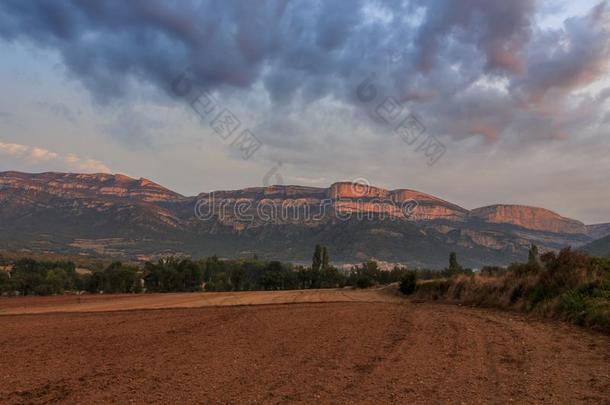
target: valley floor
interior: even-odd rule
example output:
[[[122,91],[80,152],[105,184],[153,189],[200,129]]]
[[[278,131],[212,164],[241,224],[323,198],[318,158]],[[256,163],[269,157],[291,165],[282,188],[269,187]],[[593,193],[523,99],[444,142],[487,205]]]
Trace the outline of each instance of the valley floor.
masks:
[[[315,403],[508,403],[610,403],[610,337],[561,323],[535,320],[511,313],[439,304],[414,303],[382,290],[328,290],[324,291],[217,294],[173,294],[166,296],[83,297],[79,304],[74,297],[0,299],[0,403],[42,403],[49,402],[86,403],[130,402],[217,403]]]

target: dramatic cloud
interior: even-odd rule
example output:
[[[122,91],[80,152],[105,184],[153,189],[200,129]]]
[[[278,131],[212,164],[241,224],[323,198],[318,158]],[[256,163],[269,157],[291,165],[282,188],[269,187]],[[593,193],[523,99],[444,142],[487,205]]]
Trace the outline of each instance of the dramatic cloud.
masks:
[[[84,159],[73,154],[62,155],[43,148],[11,143],[6,143],[0,142],[0,155],[7,157],[12,157],[24,162],[30,166],[35,167],[44,164],[49,164],[63,170],[68,170],[84,172],[110,172],[110,168],[101,162],[91,159]]]
[[[464,0],[460,1],[442,0],[440,1],[420,1],[421,5],[426,8],[426,19],[420,28],[417,37],[416,43],[418,50],[418,66],[425,70],[430,70],[437,61],[438,52],[442,42],[454,36],[459,40],[471,42],[485,55],[486,61],[485,70],[504,70],[510,73],[519,74],[523,73],[524,67],[520,57],[520,52],[529,39],[531,31],[531,20],[534,9],[534,0],[491,1],[481,0]]]
[[[486,0],[225,0],[72,0],[38,1],[5,0],[0,3],[0,38],[14,48],[42,50],[60,67],[54,73],[69,81],[60,91],[85,88],[95,102],[80,109],[84,97],[37,97],[38,107],[63,119],[52,121],[73,134],[83,127],[92,138],[103,138],[98,157],[112,149],[112,159],[137,173],[143,161],[165,159],[162,173],[174,171],[171,181],[188,182],[176,167],[197,159],[198,147],[207,154],[200,164],[204,173],[236,172],[247,165],[248,182],[262,177],[274,164],[282,163],[283,179],[315,183],[371,175],[373,180],[403,187],[421,179],[424,191],[459,190],[455,179],[470,175],[480,161],[492,173],[513,173],[512,163],[522,156],[538,156],[538,150],[550,148],[557,154],[551,159],[545,155],[545,169],[552,174],[573,150],[599,163],[597,170],[610,170],[599,157],[610,151],[607,135],[610,128],[608,62],[610,58],[610,9],[606,1]],[[248,163],[207,125],[199,125],[198,117],[171,89],[172,80],[188,68],[193,77],[265,144]],[[377,114],[379,104],[390,96],[418,116],[428,132],[447,145],[447,153],[434,172]],[[358,90],[365,79],[374,85],[374,98],[362,97]],[[24,125],[31,138],[23,142],[38,144],[36,137],[46,136],[40,128]],[[214,177],[203,184],[246,185],[239,180]],[[14,130],[14,118],[0,117],[0,129]],[[7,102],[1,108],[23,117],[19,109]],[[586,173],[574,177],[574,183],[586,182]],[[86,142],[82,142],[78,154],[86,155]],[[208,187],[190,179],[193,188]],[[477,185],[488,188],[495,179]],[[510,179],[517,188],[519,174]]]
[[[547,32],[540,32],[529,50],[527,75],[514,79],[512,83],[516,94],[524,95],[525,102],[536,104],[544,102],[546,97],[556,100],[560,100],[567,94],[574,90],[592,83],[607,73],[610,56],[610,15],[605,3],[601,3],[587,15],[583,17],[573,17],[566,20],[563,29]]]
[[[536,2],[532,0],[491,1],[484,0],[344,1],[188,1],[170,2],[158,0],[109,1],[60,0],[52,2],[29,2],[6,0],[0,6],[0,36],[13,41],[25,40],[59,51],[68,70],[89,89],[98,101],[103,103],[124,95],[134,82],[153,83],[165,91],[178,72],[189,66],[201,84],[212,90],[229,91],[250,89],[260,82],[275,106],[293,105],[293,109],[302,109],[307,103],[327,97],[355,104],[354,87],[370,73],[375,72],[382,92],[395,96],[422,114],[436,135],[462,138],[478,134],[491,141],[505,134],[516,133],[526,122],[534,122],[542,138],[567,131],[556,118],[570,112],[564,105],[571,92],[594,82],[606,73],[609,47],[608,11],[602,2],[586,16],[568,18],[560,29],[545,29],[535,25]],[[266,133],[269,144],[280,143],[282,134]],[[392,54],[402,56],[388,64]],[[143,137],[133,130],[132,137]]]

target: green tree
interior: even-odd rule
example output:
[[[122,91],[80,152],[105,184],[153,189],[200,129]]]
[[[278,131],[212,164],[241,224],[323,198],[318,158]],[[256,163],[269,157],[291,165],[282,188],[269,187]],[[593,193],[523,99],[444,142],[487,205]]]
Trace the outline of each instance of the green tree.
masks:
[[[43,284],[46,276],[46,269],[33,259],[21,259],[15,263],[11,273],[12,274],[12,278],[19,292],[24,295],[37,294],[43,291],[38,287]]]
[[[316,244],[312,260],[312,264],[311,268],[308,272],[308,280],[309,288],[321,288],[321,273],[323,262],[323,249],[320,244]]]
[[[450,275],[454,275],[462,271],[462,268],[457,259],[457,255],[455,252],[451,252],[449,258],[449,266],[448,271]]]
[[[316,244],[314,254],[312,260],[312,270],[315,272],[321,271],[320,270],[322,266],[322,246],[318,244]]]
[[[330,261],[326,245],[322,249],[322,258],[321,269],[324,270],[328,269],[330,265],[329,263]]]
[[[533,244],[532,244],[529,250],[528,255],[528,265],[536,268],[540,268],[541,264],[539,252],[537,245]]]
[[[203,282],[203,273],[201,268],[199,264],[188,259],[183,259],[177,264],[177,268],[178,272],[182,274],[182,291],[192,292],[201,290],[201,286]]]
[[[70,280],[67,273],[64,269],[59,268],[55,268],[48,271],[46,275],[44,284],[47,286],[49,293],[54,294],[58,294],[62,293],[67,289],[71,289]]]
[[[277,261],[271,261],[268,266],[261,280],[263,288],[266,290],[277,290],[284,289],[286,283],[285,270],[281,262]]]
[[[139,292],[141,289],[141,278],[137,267],[124,265],[120,262],[114,262],[105,269],[101,274],[97,274],[96,281],[96,286],[99,291],[100,289],[100,283],[102,287],[101,290],[108,293],[130,293]]]
[[[369,287],[373,285],[380,280],[380,271],[377,262],[373,261],[369,261],[366,263],[364,263],[360,266],[355,266],[351,271],[349,278],[349,284],[360,288],[365,288]]]
[[[246,275],[244,267],[240,263],[231,269],[230,278],[232,289],[238,291],[242,290],[246,279]]]
[[[298,280],[298,284],[301,289],[305,289],[309,287],[310,279],[309,270],[310,272],[310,270],[302,266],[298,266],[296,269],[297,276]]]
[[[146,262],[144,266],[144,285],[147,292],[157,292],[161,290],[160,277],[159,271],[157,265],[150,262]]]
[[[345,276],[336,268],[332,266],[327,267],[322,269],[321,274],[320,283],[322,288],[332,288],[341,287],[345,286],[346,282]]]
[[[204,270],[204,281],[209,282],[215,273],[218,273],[224,271],[224,263],[218,259],[216,255],[206,258]]]
[[[5,293],[11,293],[15,290],[15,286],[13,284],[10,276],[9,273],[4,271],[0,270],[0,294]]]

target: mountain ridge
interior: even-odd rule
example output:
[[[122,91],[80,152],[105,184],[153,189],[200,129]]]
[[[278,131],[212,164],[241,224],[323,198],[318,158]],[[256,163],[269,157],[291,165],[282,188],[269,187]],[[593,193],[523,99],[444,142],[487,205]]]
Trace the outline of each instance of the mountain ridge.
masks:
[[[335,182],[327,188],[293,185],[278,185],[201,193],[196,196],[185,196],[144,178],[136,179],[125,175],[64,173],[50,172],[33,174],[12,171],[0,173],[0,230],[14,236],[0,241],[11,247],[95,251],[118,252],[127,256],[146,256],[173,253],[194,255],[206,253],[241,254],[254,253],[294,260],[307,260],[311,244],[323,241],[332,246],[342,261],[359,261],[371,257],[387,260],[405,261],[421,265],[440,265],[450,249],[460,251],[466,263],[474,265],[505,263],[522,257],[532,242],[545,249],[557,249],[565,245],[580,246],[593,241],[588,232],[605,233],[606,227],[594,225],[586,226],[581,222],[542,208],[510,204],[498,204],[470,210],[427,193],[404,188],[391,190],[352,182]],[[258,217],[253,206],[262,204],[288,210],[289,216],[265,221]],[[222,201],[224,208],[212,208],[208,222],[198,219],[194,211],[202,201],[216,204]],[[317,219],[298,216],[301,208],[317,209],[327,201],[330,209]],[[250,204],[244,211],[253,220],[244,220],[235,209],[241,204]],[[411,204],[412,212],[403,211],[404,204]],[[428,260],[423,252],[434,257]]]

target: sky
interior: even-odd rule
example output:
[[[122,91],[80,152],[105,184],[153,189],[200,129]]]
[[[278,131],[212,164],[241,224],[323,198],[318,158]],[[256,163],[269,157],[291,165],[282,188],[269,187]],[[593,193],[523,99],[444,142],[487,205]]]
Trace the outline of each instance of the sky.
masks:
[[[184,195],[273,184],[295,184],[326,187],[334,182],[356,180],[391,189],[408,188],[430,193],[469,209],[499,203],[541,206],[587,223],[610,222],[610,76],[610,4],[604,1],[480,0],[277,0],[223,0],[36,1],[2,0],[0,8],[0,170],[94,172],[108,172],[148,178]]]

